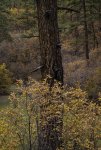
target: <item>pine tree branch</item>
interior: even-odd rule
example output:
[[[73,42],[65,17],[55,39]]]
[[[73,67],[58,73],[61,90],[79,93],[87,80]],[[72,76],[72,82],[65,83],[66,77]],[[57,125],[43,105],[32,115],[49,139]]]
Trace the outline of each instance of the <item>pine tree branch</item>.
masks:
[[[70,8],[66,7],[58,7],[58,10],[62,10],[72,12],[80,13],[80,11]]]
[[[38,67],[37,68],[30,72],[30,74],[31,74],[40,70],[44,67],[43,65]]]

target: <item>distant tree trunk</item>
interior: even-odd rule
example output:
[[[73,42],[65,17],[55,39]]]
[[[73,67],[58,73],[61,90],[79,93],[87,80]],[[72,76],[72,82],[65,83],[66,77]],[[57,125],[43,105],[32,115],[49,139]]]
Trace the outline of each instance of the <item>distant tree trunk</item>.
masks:
[[[91,24],[93,35],[93,48],[94,50],[97,46],[97,49],[99,44],[96,36],[94,25],[94,22],[91,22]]]
[[[78,42],[80,37],[79,36],[79,31],[77,26],[75,26],[74,30],[75,42],[75,54],[76,56],[79,50],[79,46]],[[79,16],[78,15],[80,14],[76,14],[76,21],[80,20],[79,19]]]
[[[41,65],[43,66],[41,72],[42,74],[42,78],[46,78],[47,74],[51,76],[50,82],[50,86],[53,86],[54,80],[61,81],[59,82],[63,83],[63,69],[62,65],[61,48],[59,36],[58,26],[57,15],[57,0],[36,0],[37,4],[38,25],[39,31],[40,48],[41,56]],[[62,120],[61,115],[57,119],[55,115],[50,119],[50,122],[46,125],[42,125],[42,123],[40,123],[39,139],[39,145],[38,150],[55,150],[60,147],[61,147],[62,125]],[[45,108],[44,109],[42,105],[40,112],[41,112],[40,116],[40,120],[45,119],[47,120],[47,115],[43,117],[42,116],[44,111],[47,114],[47,107],[49,107],[47,104]],[[60,131],[58,131],[57,133],[56,128],[59,127]]]
[[[88,39],[89,41],[88,36],[88,32],[87,19],[87,14],[86,5],[86,1],[84,0],[82,0],[83,4],[83,8],[84,20],[84,25],[85,39],[85,51],[87,61],[89,58],[89,48]]]
[[[98,12],[99,24],[99,30],[101,33],[101,0],[99,0],[98,4],[99,2]]]
[[[91,18],[90,27],[92,31],[93,41],[93,49],[98,48],[99,43],[98,42],[97,36],[96,35],[95,26],[93,18]],[[91,5],[89,10],[90,12],[90,14],[91,16],[95,14],[93,13],[94,9],[93,11],[94,5],[94,1],[92,1],[92,5]]]

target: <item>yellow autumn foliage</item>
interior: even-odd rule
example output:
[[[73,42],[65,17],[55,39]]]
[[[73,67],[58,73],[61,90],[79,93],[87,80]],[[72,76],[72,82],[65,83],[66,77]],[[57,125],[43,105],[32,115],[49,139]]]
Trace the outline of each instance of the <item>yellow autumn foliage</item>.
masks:
[[[101,106],[95,103],[90,102],[87,97],[87,93],[79,88],[76,89],[74,88],[67,89],[66,87],[61,88],[58,83],[55,83],[53,88],[50,90],[48,83],[44,81],[40,83],[29,79],[27,86],[24,86],[22,81],[17,81],[17,88],[15,92],[10,94],[10,103],[9,107],[4,109],[0,113],[1,120],[0,121],[0,142],[1,150],[26,150],[32,147],[32,149],[37,149],[38,145],[38,132],[41,124],[41,128],[45,128],[45,127],[53,117],[60,119],[59,118],[63,120],[63,129],[62,133],[63,139],[63,146],[60,150],[73,150],[75,146],[76,150],[94,150],[101,147]],[[59,122],[54,127],[52,132],[60,132],[60,127]],[[99,96],[99,102],[101,99]],[[41,114],[39,113],[41,109]]]

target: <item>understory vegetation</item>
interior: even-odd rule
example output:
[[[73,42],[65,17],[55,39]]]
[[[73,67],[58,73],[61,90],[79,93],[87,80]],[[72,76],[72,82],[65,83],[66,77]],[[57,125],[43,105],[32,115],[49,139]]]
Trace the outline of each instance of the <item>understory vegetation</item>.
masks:
[[[27,87],[22,85],[23,83],[20,79],[17,83],[17,87],[16,92],[11,93],[10,98],[9,96],[10,101],[10,105],[6,108],[0,112],[0,116],[1,118],[0,123],[0,127],[1,143],[0,143],[2,150],[17,150],[15,149],[27,150],[31,148],[35,150],[38,146],[39,138],[39,132],[40,128],[48,128],[47,125],[51,127],[51,120],[53,120],[53,124],[52,131],[58,133],[59,136],[60,129],[59,131],[60,125],[59,121],[58,123],[56,118],[60,117],[63,121],[63,130],[61,131],[63,135],[63,141],[61,149],[72,150],[74,146],[78,149],[86,150],[84,149],[90,150],[94,150],[100,148],[101,144],[101,115],[100,117],[101,111],[101,107],[97,104],[89,101],[88,96],[86,92],[81,90],[80,87],[73,88],[67,89],[67,87],[62,88],[57,85],[60,85],[56,82],[53,87],[51,92],[48,84],[44,81],[40,83],[33,80],[29,80]],[[99,95],[98,101],[101,102],[101,95]],[[40,107],[45,110],[41,114]],[[53,133],[50,133],[52,138],[56,138],[52,136]],[[46,136],[49,131],[47,130]],[[53,125],[57,123],[57,126]]]
[[[0,109],[1,107],[0,116],[0,150],[101,150],[101,0],[1,0],[0,3]]]
[[[0,67],[0,94],[7,94],[11,91],[9,91],[10,89],[11,83],[12,85],[11,72],[10,74],[9,70],[6,69],[6,65],[5,64],[1,64]]]

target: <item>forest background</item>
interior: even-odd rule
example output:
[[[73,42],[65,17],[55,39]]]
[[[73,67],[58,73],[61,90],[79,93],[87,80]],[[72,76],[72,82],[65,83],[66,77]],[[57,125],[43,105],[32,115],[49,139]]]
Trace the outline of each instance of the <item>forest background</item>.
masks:
[[[64,144],[65,149],[78,149],[96,150],[101,148],[100,139],[101,141],[101,132],[100,128],[101,122],[99,118],[101,110],[100,105],[101,95],[100,97],[101,87],[101,0],[58,0],[58,19],[60,39],[61,43],[62,59],[64,71],[64,84],[65,88],[62,92],[64,101],[66,103],[64,109],[64,127],[63,134]],[[41,74],[40,69],[36,69],[40,67],[40,61],[41,59],[39,42],[38,21],[37,16],[36,1],[30,0],[4,0],[0,2],[0,95],[9,94],[10,89],[13,83],[13,92],[17,80],[21,79],[25,81],[28,76],[30,76],[36,80],[34,84],[33,83],[35,91],[32,90],[33,94],[32,98],[35,97],[36,91],[43,95],[40,91],[43,90],[43,93],[48,90],[47,83],[46,85],[45,80],[40,87],[37,81],[41,80]],[[2,108],[1,115],[1,141],[2,149],[8,149],[13,150],[23,148],[21,149],[26,149],[25,147],[28,146],[27,149],[34,149],[37,148],[38,144],[37,125],[35,125],[37,114],[35,109],[32,116],[30,109],[34,102],[35,106],[36,106],[35,100],[31,105],[28,97],[28,106],[26,107],[22,105],[22,101],[26,102],[26,95],[25,95],[26,87],[24,90],[22,83],[17,82],[18,87],[20,83],[20,88],[22,88],[22,93],[20,96],[21,101],[19,103],[19,91],[14,90],[16,94],[11,95],[11,104],[10,108]],[[59,90],[56,83],[55,89],[52,94],[56,102],[57,91]],[[15,103],[19,104],[16,109],[12,105],[14,99],[16,99]],[[27,90],[28,94],[30,94],[30,90],[33,86],[31,85]],[[57,112],[58,108],[53,107],[52,111]],[[12,126],[9,121],[15,118],[14,123],[12,120]],[[28,123],[31,118],[31,127]],[[32,130],[31,137],[30,136],[30,127]],[[18,125],[14,125],[17,120]],[[27,116],[27,123],[26,122],[25,116]],[[16,128],[17,133],[13,132]],[[44,90],[43,84],[45,84],[45,88]],[[9,135],[12,139],[10,141]],[[21,113],[18,112],[22,109]],[[6,115],[4,112],[5,109]]]

